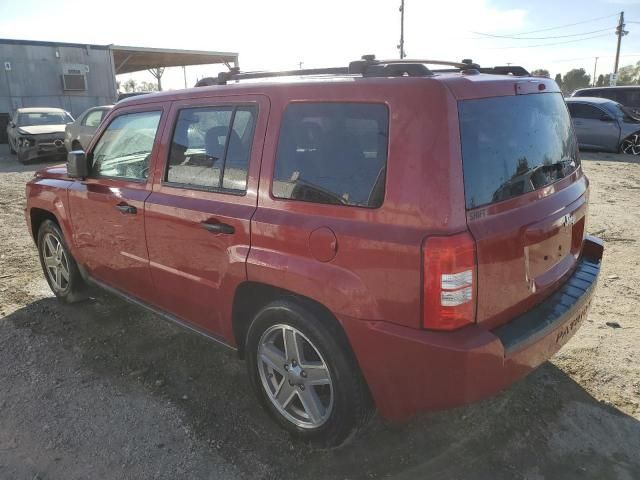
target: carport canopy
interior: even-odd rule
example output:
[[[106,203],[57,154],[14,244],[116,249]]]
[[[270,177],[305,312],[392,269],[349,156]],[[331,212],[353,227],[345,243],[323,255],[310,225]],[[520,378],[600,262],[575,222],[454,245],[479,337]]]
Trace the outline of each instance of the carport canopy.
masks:
[[[228,67],[238,66],[238,53],[205,51],[152,48],[111,45],[109,47],[113,53],[114,67],[116,75],[152,69],[160,67],[172,67],[215,64],[224,64]]]

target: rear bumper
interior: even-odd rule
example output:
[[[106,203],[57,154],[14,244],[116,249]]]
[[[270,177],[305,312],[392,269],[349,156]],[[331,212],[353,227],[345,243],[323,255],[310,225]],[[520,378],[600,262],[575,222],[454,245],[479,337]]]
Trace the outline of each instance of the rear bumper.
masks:
[[[406,419],[419,411],[448,408],[476,401],[493,395],[527,374],[554,354],[570,339],[587,315],[595,289],[603,252],[602,241],[590,236],[585,241],[581,260],[571,277],[552,295],[534,308],[493,331],[488,331],[475,324],[453,332],[422,331],[383,322],[372,322],[341,319],[380,413],[384,418],[397,421]]]

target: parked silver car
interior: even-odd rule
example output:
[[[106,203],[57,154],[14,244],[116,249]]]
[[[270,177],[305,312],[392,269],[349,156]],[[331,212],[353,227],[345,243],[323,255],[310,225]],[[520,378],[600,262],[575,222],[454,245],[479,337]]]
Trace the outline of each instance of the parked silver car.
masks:
[[[67,125],[65,131],[65,136],[64,141],[67,151],[80,150],[85,150],[93,137],[102,120],[113,107],[112,105],[107,105],[89,108],[78,117],[74,122]]]
[[[635,116],[633,111],[614,101],[605,98],[591,97],[573,97],[565,99],[571,116],[580,148],[587,150],[595,150],[640,155],[640,118]]]
[[[64,133],[66,124],[74,121],[73,117],[63,109],[57,108],[18,108],[7,127],[7,134],[11,153],[17,153],[19,162],[23,163],[47,156],[63,156],[67,154],[64,145]]]

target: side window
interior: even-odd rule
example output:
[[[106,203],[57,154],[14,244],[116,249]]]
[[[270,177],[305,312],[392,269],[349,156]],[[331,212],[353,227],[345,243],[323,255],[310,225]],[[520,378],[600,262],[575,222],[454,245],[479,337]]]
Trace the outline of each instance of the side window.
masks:
[[[100,138],[92,153],[93,159],[92,176],[112,177],[136,180],[146,180],[149,169],[149,163],[156,134],[161,115],[160,111],[152,111],[119,115],[111,122]]]
[[[173,136],[166,175],[167,182],[181,185],[212,189],[218,189],[245,192],[246,186],[249,160],[257,113],[256,106],[225,106],[182,109],[179,113]]]
[[[569,107],[570,113],[573,118],[590,119],[600,119],[604,113],[599,109],[590,105],[585,104],[581,103],[574,103]]]
[[[89,113],[88,113],[83,122],[84,125],[90,127],[98,127],[103,117],[104,110],[95,110]]]
[[[381,104],[337,103],[294,103],[289,105],[284,115],[280,132],[272,191],[273,195],[278,198],[330,204],[377,208],[383,203],[387,156],[388,136],[388,108]]]

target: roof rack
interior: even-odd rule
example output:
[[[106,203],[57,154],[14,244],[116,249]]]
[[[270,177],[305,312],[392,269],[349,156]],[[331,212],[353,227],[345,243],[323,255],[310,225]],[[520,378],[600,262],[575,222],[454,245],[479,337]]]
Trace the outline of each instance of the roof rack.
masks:
[[[401,76],[426,77],[441,72],[460,72],[464,74],[476,74],[480,73],[521,76],[529,76],[529,72],[521,66],[499,66],[488,68],[482,68],[470,59],[465,59],[460,62],[422,59],[403,59],[377,60],[374,55],[363,55],[361,59],[350,62],[349,67],[342,67],[290,70],[286,71],[268,71],[242,72],[236,67],[231,68],[228,72],[220,72],[217,77],[207,77],[198,81],[195,86],[225,85],[230,81],[234,81],[292,76],[339,75],[360,75],[364,77],[378,77]],[[435,65],[453,67],[449,69],[431,70],[425,65]]]

